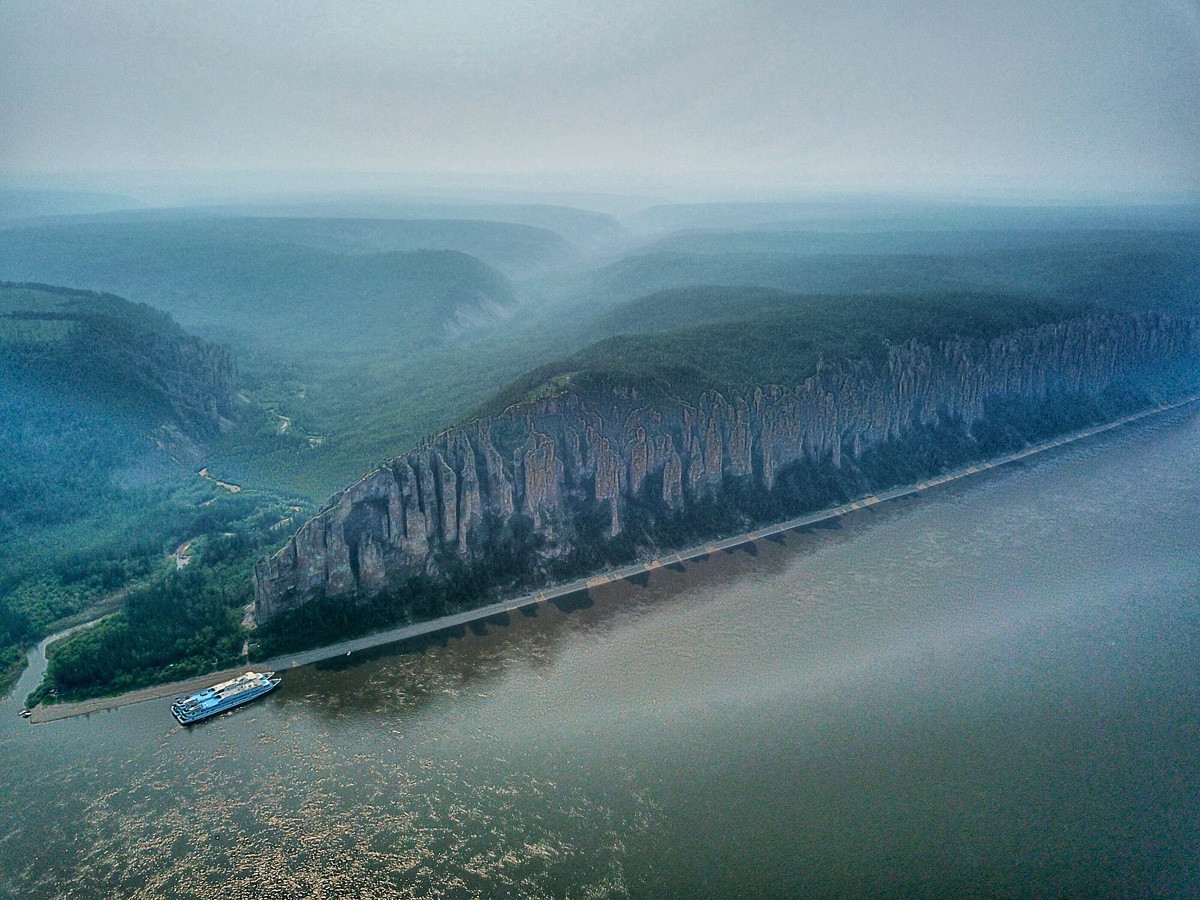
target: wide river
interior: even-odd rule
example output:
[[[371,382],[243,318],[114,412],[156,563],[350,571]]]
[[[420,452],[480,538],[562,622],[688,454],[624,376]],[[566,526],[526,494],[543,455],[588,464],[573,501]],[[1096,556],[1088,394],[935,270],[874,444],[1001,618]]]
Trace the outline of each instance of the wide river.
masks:
[[[275,898],[412,896],[459,897],[1097,897],[1200,896],[1200,414],[1176,411],[909,499],[854,513],[836,523],[597,589],[584,604],[549,605],[418,647],[390,648],[284,673],[283,686],[262,701],[184,731],[175,724],[165,699],[34,727],[15,716],[34,671],[0,707],[0,896]]]

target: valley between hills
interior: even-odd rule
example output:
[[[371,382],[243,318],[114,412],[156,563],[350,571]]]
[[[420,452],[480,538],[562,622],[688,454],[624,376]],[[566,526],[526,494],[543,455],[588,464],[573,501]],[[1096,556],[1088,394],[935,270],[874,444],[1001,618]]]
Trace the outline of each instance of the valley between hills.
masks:
[[[753,535],[1039,447],[1192,397],[1200,383],[1200,221],[1192,208],[1114,210],[850,205],[833,217],[825,206],[729,207],[659,207],[621,218],[557,207],[424,205],[369,210],[122,214],[11,221],[0,227],[0,427],[10,451],[0,467],[0,654],[11,681],[32,644],[117,594],[124,599],[113,616],[50,647],[46,678],[30,702],[79,701],[190,677],[447,618],[453,624],[544,592],[716,542]]]
[[[675,567],[722,552],[732,552],[789,531],[801,531],[857,511],[904,498],[1094,436],[1153,415],[1185,407],[1200,401],[1200,395],[1194,395],[1104,424],[1073,432],[1001,457],[991,459],[915,484],[895,488],[823,511],[677,551],[666,556],[585,577],[473,609],[371,633],[308,650],[296,650],[256,666],[278,671],[351,655],[382,646],[403,646],[431,635],[466,636],[465,626],[479,623],[505,625],[511,613],[535,614],[540,605],[551,604],[568,613],[579,604],[587,605],[589,591],[612,582],[637,579],[664,567]],[[36,724],[117,708],[164,697],[181,696],[201,689],[211,682],[235,677],[253,668],[248,661],[241,666],[184,681],[169,682],[124,693],[71,702],[42,703],[35,708],[29,721]]]

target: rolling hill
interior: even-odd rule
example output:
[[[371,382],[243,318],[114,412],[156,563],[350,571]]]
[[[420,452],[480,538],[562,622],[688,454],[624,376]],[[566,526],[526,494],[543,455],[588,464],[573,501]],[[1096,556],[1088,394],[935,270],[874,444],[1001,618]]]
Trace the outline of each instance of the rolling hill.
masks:
[[[913,339],[932,345],[955,338],[987,340],[1014,331],[1085,314],[1094,308],[1081,302],[976,293],[921,295],[800,295],[764,288],[707,287],[666,290],[627,303],[597,318],[593,328],[600,340],[573,354],[531,371],[489,400],[480,413],[497,415],[510,405],[562,390],[567,385],[628,385],[651,391],[657,386],[696,395],[705,390],[729,390],[760,384],[796,385],[813,374],[819,362],[869,361],[881,365],[891,345]]]
[[[1013,234],[978,235],[969,241],[959,235],[954,249],[944,246],[937,252],[909,252],[903,249],[914,238],[871,239],[875,246],[870,252],[844,252],[853,241],[824,236],[817,241],[826,249],[797,248],[792,234],[780,242],[775,235],[728,235],[729,244],[767,249],[720,250],[721,236],[680,236],[666,245],[683,249],[661,250],[629,256],[593,272],[579,290],[597,308],[615,306],[659,290],[705,285],[744,285],[808,294],[968,292],[985,291],[1069,298],[1132,309],[1155,306],[1182,309],[1200,304],[1200,236],[1196,233],[1106,232],[1087,235],[1065,234],[1016,244]],[[715,252],[698,252],[696,246]]]
[[[168,552],[185,543],[227,569],[244,566],[232,579],[239,586],[203,608],[222,630],[236,632],[236,623],[224,624],[244,598],[247,554],[271,537],[271,528],[304,505],[257,491],[235,489],[195,475],[207,445],[231,428],[243,409],[237,397],[237,367],[231,350],[188,334],[163,312],[110,295],[34,284],[0,283],[0,480],[0,685],[6,682],[24,657],[18,649],[41,638],[53,624],[100,604],[112,608],[126,592],[159,582],[177,567]]]
[[[377,353],[393,348],[409,349],[435,343],[504,314],[514,299],[509,279],[477,259],[458,250],[420,250],[344,254],[280,240],[273,228],[271,241],[256,233],[267,225],[213,221],[59,225],[0,230],[0,276],[15,281],[39,281],[112,292],[162,308],[188,328],[246,349],[269,348],[277,357],[321,353]]]

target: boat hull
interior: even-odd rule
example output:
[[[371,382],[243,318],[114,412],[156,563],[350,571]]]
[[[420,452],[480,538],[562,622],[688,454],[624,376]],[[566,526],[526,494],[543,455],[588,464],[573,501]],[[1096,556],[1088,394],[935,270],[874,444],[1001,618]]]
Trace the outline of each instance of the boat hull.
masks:
[[[258,699],[268,693],[280,684],[280,680],[269,677],[272,673],[261,675],[249,673],[234,681],[211,688],[175,702],[171,708],[172,713],[180,725],[189,726]],[[237,689],[233,692],[223,696],[221,689],[229,685],[235,685]],[[255,680],[243,686],[237,684],[252,675]]]

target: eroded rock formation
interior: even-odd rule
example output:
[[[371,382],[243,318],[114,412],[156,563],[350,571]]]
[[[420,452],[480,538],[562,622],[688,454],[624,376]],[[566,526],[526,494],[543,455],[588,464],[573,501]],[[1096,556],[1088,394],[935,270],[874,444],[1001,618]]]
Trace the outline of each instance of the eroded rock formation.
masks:
[[[514,407],[499,416],[455,428],[368,475],[340,494],[273,556],[261,559],[255,569],[256,612],[260,622],[319,595],[352,597],[379,593],[417,573],[434,570],[437,552],[469,556],[490,527],[504,526],[515,515],[526,515],[552,548],[569,544],[577,511],[594,503],[604,509],[610,536],[622,530],[622,507],[653,484],[667,507],[679,511],[730,478],[754,478],[769,491],[783,467],[807,459],[842,466],[844,459],[946,416],[970,425],[983,417],[987,400],[1011,398],[1037,402],[1053,395],[1092,395],[1121,379],[1151,375],[1165,367],[1194,366],[1200,357],[1200,321],[1153,314],[1101,315],[1021,331],[986,342],[952,341],[931,348],[913,341],[889,348],[886,364],[823,364],[799,385],[760,386],[726,395],[709,391],[698,397],[646,396],[623,388],[580,394],[568,388],[558,395]]]

